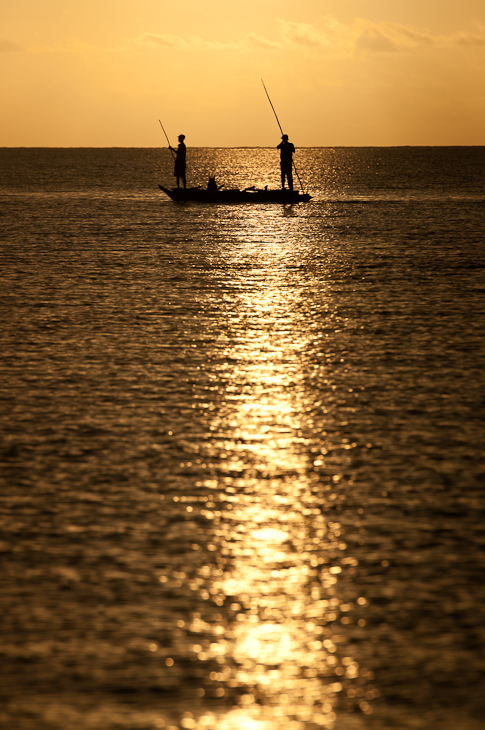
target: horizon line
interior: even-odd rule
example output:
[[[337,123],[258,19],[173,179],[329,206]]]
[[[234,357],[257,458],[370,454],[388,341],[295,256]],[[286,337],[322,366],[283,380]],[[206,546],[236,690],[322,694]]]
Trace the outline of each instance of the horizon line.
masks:
[[[478,148],[485,147],[485,143],[481,144],[425,144],[363,145],[298,145],[298,149],[379,149],[402,148],[450,148],[461,147]],[[44,145],[0,145],[0,149],[4,150],[29,149],[131,149],[165,150],[169,147],[151,146],[125,146],[115,145],[111,146],[95,145],[70,145],[66,146]],[[277,149],[270,145],[215,145],[188,145],[192,149]]]

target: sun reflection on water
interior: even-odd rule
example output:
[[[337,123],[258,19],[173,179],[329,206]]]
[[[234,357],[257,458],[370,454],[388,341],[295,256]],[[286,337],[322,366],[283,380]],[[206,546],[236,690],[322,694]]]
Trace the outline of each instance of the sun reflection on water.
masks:
[[[239,485],[220,492],[214,501],[232,508],[212,515],[216,551],[224,558],[224,567],[206,570],[203,595],[219,606],[229,606],[232,618],[210,647],[211,656],[220,663],[220,671],[210,675],[220,692],[237,691],[239,708],[231,710],[218,720],[217,728],[277,728],[283,724],[302,729],[308,722],[333,729],[336,719],[336,706],[343,687],[358,676],[359,668],[351,657],[340,657],[337,647],[340,640],[334,627],[350,607],[342,605],[337,592],[337,580],[341,568],[337,563],[346,548],[342,540],[339,523],[329,522],[322,513],[319,494],[312,491],[311,468],[305,444],[293,438],[298,429],[298,390],[282,391],[277,388],[279,395],[255,407],[242,403],[230,412],[233,434],[237,431],[239,438],[225,441],[227,470],[233,473],[249,463],[256,474],[250,479],[226,479],[226,484]],[[273,433],[268,424],[284,421],[293,435]],[[281,376],[275,371],[270,375],[272,382],[281,381]],[[202,652],[197,655],[203,660],[208,653]]]
[[[232,568],[217,587],[224,595],[233,599],[232,607],[236,614],[231,640],[226,647],[225,658],[235,665],[231,677],[236,686],[246,688],[241,698],[247,717],[264,721],[266,727],[276,726],[282,722],[312,722],[332,728],[336,716],[334,711],[337,695],[343,688],[338,678],[345,673],[335,656],[336,646],[325,626],[336,619],[340,604],[334,593],[335,578],[329,573],[326,594],[322,590],[322,581],[318,579],[321,560],[311,558],[311,538],[307,529],[308,518],[297,498],[290,504],[274,499],[281,484],[272,480],[265,494],[256,504],[237,513],[239,525],[237,546],[231,550]],[[320,510],[313,518],[323,534],[327,532]],[[294,481],[291,486],[293,492],[303,491]],[[239,711],[233,721],[243,721]]]
[[[339,580],[344,565],[352,565],[353,558],[348,555],[344,528],[326,508],[334,496],[327,485],[339,482],[342,475],[333,473],[322,480],[326,452],[325,435],[319,434],[319,454],[315,458],[304,417],[313,398],[307,389],[302,362],[310,334],[297,315],[298,292],[291,287],[284,267],[268,269],[250,229],[254,251],[249,244],[240,254],[241,258],[257,257],[258,271],[252,263],[245,275],[233,282],[235,301],[228,300],[227,329],[220,334],[216,364],[217,376],[224,385],[224,395],[216,408],[205,402],[209,437],[198,454],[213,474],[197,484],[211,496],[199,511],[210,523],[211,539],[207,547],[214,560],[208,560],[190,583],[191,590],[219,613],[195,612],[190,628],[192,657],[206,667],[198,692],[207,711],[192,714],[181,727],[216,730],[276,730],[284,726],[296,730],[312,727],[334,728],[342,698],[360,698],[360,710],[371,713],[371,704],[364,699],[365,678],[348,645],[344,629],[353,622],[353,603],[339,593]],[[216,713],[212,699],[222,702]]]

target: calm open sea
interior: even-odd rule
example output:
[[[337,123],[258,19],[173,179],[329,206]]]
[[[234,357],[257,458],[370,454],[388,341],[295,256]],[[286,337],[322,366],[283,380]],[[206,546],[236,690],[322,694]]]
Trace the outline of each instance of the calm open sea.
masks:
[[[0,157],[2,482],[0,499],[1,611],[0,728],[7,730],[371,730],[474,730],[483,727],[485,713],[484,430],[485,410],[485,152],[483,148],[325,148],[296,150],[298,172],[313,200],[299,206],[174,204],[158,190],[158,183],[173,185],[172,162],[167,149],[0,149]],[[270,149],[189,149],[188,184],[205,184],[211,173],[225,186],[279,186],[278,153]]]

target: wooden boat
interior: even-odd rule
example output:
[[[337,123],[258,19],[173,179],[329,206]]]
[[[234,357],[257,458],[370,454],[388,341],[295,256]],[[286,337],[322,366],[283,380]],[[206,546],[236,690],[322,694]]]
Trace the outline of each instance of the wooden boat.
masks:
[[[240,190],[236,189],[221,189],[217,187],[210,187],[203,189],[199,187],[193,188],[169,188],[159,185],[159,187],[168,197],[177,202],[194,202],[223,204],[232,203],[282,203],[291,204],[310,201],[311,195],[296,190],[292,191],[286,189],[258,189],[254,186]]]

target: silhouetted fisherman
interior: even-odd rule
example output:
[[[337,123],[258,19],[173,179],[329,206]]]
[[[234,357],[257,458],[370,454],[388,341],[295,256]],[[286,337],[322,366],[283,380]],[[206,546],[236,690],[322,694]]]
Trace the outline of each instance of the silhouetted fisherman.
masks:
[[[176,153],[174,171],[174,175],[177,179],[177,188],[181,187],[180,186],[180,179],[182,180],[183,186],[186,189],[186,146],[184,142],[185,136],[182,134],[178,136],[179,144],[177,150],[176,150],[169,145],[169,149]]]
[[[285,177],[288,181],[289,190],[293,191],[293,177],[292,173],[293,163],[293,155],[295,152],[295,148],[293,144],[289,142],[288,135],[284,134],[282,136],[282,142],[277,147],[280,151],[281,182],[283,190],[285,187]]]

